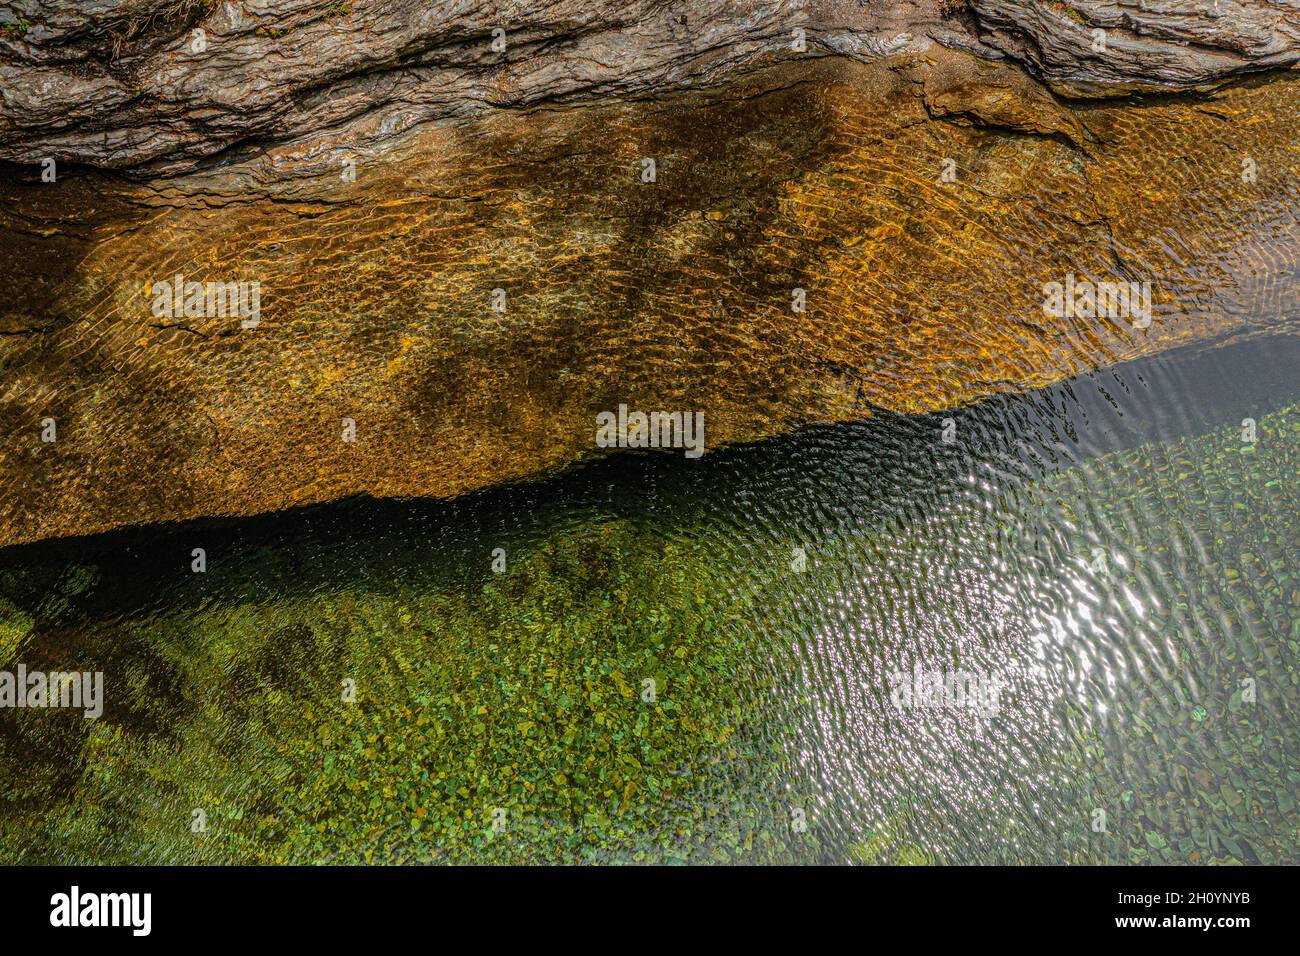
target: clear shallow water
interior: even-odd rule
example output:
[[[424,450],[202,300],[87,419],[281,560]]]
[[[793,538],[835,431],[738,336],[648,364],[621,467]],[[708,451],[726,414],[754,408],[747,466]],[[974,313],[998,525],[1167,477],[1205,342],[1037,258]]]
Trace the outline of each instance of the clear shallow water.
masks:
[[[0,666],[104,671],[107,706],[98,722],[65,712],[0,710],[0,856],[31,861],[434,861],[1297,862],[1298,718],[1300,347],[1287,337],[1152,359],[941,416],[876,418],[712,453],[702,459],[627,455],[552,481],[494,490],[451,502],[353,501],[250,520],[143,529],[0,552]],[[921,671],[1000,684],[995,713],[941,701],[898,707],[898,676]],[[194,547],[207,549],[208,571],[189,570]],[[1258,425],[1253,445],[1240,439],[1246,417]],[[356,703],[343,702],[343,681],[355,681]]]

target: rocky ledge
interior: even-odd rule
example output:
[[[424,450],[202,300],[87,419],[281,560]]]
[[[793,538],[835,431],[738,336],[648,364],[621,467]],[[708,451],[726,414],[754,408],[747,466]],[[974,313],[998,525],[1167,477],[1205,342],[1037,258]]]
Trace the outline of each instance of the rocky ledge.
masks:
[[[268,146],[311,136],[322,152],[376,146],[413,126],[435,120],[466,120],[495,108],[695,86],[784,59],[838,55],[861,59],[926,50],[936,45],[1020,61],[1061,94],[1104,95],[1135,90],[1204,88],[1245,72],[1292,67],[1300,57],[1300,9],[1294,0],[1147,0],[1139,4],[1096,0],[903,0],[891,3],[831,0],[413,0],[0,0],[0,159],[31,165],[48,158],[123,170],[138,176],[169,175],[247,158]]]

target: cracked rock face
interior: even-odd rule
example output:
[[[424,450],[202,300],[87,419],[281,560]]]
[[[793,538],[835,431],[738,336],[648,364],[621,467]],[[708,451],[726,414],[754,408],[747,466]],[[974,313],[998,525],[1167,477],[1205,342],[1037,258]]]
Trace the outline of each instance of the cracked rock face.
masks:
[[[185,171],[243,145],[283,141],[326,130],[353,148],[381,141],[422,121],[475,116],[492,107],[515,107],[582,94],[593,97],[691,84],[760,59],[820,55],[831,51],[866,57],[901,50],[913,42],[903,27],[946,29],[933,5],[903,3],[884,15],[870,14],[853,0],[805,3],[800,0],[620,0],[608,4],[585,0],[429,3],[424,0],[246,0],[242,3],[201,0],[20,0],[0,4],[12,26],[2,40],[0,157],[30,164],[45,156],[151,174]]]
[[[1087,95],[1117,93],[1135,89],[1165,90],[1206,86],[1238,73],[1294,65],[1300,58],[1300,5],[1293,0],[1145,0],[1141,3],[1106,0],[971,0],[987,42],[1032,65],[1059,92]]]
[[[366,150],[421,122],[468,119],[487,110],[583,97],[590,99],[712,82],[761,64],[833,54],[864,59],[924,50],[935,43],[997,57],[1008,54],[1029,64],[1060,89],[1086,92],[1198,86],[1249,70],[1288,66],[1300,55],[1295,4],[1289,0],[1201,0],[1121,5],[1083,0],[1069,4],[1015,0],[907,0],[890,4],[849,0],[497,0],[241,0],[0,0],[0,159],[31,165],[47,158],[125,170],[137,176],[171,175],[246,157],[267,146],[306,139],[318,164],[331,163],[340,149]],[[1107,31],[1099,53],[1094,30]]]

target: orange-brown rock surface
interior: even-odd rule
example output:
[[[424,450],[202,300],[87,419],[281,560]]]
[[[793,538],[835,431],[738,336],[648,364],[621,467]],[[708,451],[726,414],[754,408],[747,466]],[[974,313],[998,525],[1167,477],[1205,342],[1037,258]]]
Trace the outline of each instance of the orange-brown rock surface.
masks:
[[[346,165],[306,180],[289,174],[320,155],[310,143],[275,147],[251,162],[150,186],[90,175],[4,186],[0,258],[0,544],[87,533],[126,524],[267,511],[355,494],[447,496],[556,470],[602,453],[592,441],[596,413],[618,408],[704,411],[707,448],[887,409],[921,413],[1062,379],[1081,370],[1166,348],[1294,325],[1299,295],[1297,81],[1286,79],[1232,86],[1207,97],[1064,107],[1017,69],[940,50],[867,65],[840,58],[774,66],[718,88],[588,106],[495,112],[472,124],[422,129],[382,156],[355,155],[355,182]],[[245,329],[237,317],[158,317],[152,308],[157,284],[179,273],[195,281],[260,282],[261,321]],[[1044,315],[1044,287],[1067,279],[1150,282],[1152,322]],[[796,289],[806,290],[806,311],[792,309]],[[645,159],[655,159],[655,182],[644,182]]]

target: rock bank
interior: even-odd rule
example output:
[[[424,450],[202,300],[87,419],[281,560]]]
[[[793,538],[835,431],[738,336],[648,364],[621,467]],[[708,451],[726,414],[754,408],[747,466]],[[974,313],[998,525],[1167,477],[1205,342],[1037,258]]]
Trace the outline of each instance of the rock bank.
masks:
[[[335,149],[377,149],[418,123],[467,121],[487,111],[700,86],[782,60],[803,61],[833,55],[868,60],[940,46],[1023,63],[1062,92],[1089,95],[1205,87],[1245,73],[1292,67],[1300,57],[1300,10],[1283,0],[1165,0],[1138,5],[1095,0],[903,0],[891,4],[849,0],[477,0],[242,0],[3,0],[0,4],[0,159],[31,166],[46,158],[123,170],[137,177],[173,175],[256,156],[267,146],[316,136],[320,162],[332,161]]]

